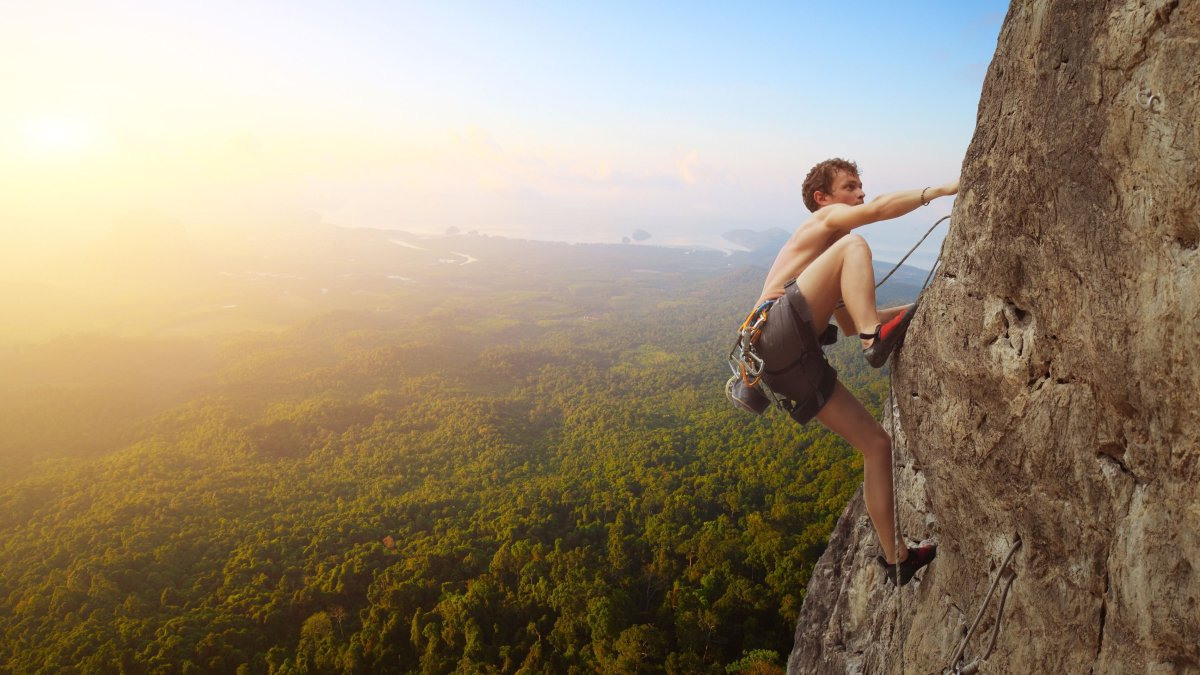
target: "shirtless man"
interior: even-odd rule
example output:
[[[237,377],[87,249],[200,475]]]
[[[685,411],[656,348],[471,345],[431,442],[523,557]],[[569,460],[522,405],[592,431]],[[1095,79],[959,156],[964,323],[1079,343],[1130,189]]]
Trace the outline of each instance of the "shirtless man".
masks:
[[[864,238],[850,231],[864,225],[902,216],[937,198],[957,194],[958,180],[944,185],[884,194],[864,204],[865,195],[856,164],[838,158],[816,164],[803,182],[804,202],[813,215],[794,232],[775,258],[755,307],[774,299],[757,348],[765,363],[764,379],[776,394],[794,401],[793,419],[806,424],[813,416],[864,455],[864,501],[884,554],[879,559],[888,580],[906,584],[917,570],[935,558],[934,546],[895,549],[891,440],[881,425],[839,381],[819,350],[803,350],[799,343],[816,344],[801,331],[817,337],[833,317],[847,335],[858,332],[867,358],[873,367],[881,367],[903,336],[916,305],[879,310],[876,306],[872,253]]]

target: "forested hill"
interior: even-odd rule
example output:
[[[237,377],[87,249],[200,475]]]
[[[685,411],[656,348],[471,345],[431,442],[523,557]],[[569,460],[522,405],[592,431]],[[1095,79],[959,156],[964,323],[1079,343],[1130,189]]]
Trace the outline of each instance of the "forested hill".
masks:
[[[83,333],[6,347],[0,439],[8,474],[0,490],[0,672],[274,672],[617,671],[722,672],[782,663],[810,572],[838,515],[860,482],[860,464],[849,448],[816,427],[798,428],[776,413],[758,420],[732,410],[722,394],[730,332],[761,285],[762,257],[634,246],[571,246],[465,236],[418,240],[391,233],[327,230],[318,244],[276,240],[269,258],[251,246],[224,256],[188,255],[161,284],[138,285],[138,269],[92,293],[111,314],[80,317]],[[845,341],[833,353],[845,381],[877,407],[884,385]],[[115,287],[144,288],[135,304]]]

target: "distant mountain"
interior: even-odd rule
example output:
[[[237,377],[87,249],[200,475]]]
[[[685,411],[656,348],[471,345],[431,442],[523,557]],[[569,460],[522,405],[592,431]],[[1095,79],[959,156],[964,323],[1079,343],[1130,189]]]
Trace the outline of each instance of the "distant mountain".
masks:
[[[917,268],[902,264],[877,290],[877,300],[880,305],[890,305],[914,301],[921,290],[923,284],[928,275],[928,270]],[[890,262],[874,261],[874,270],[877,283],[891,271],[895,264]]]
[[[766,249],[776,250],[787,240],[789,233],[779,228],[773,228],[768,230],[760,231],[745,229],[732,230],[721,234],[723,238],[735,244],[742,246],[751,251]]]
[[[902,265],[892,274],[887,283],[910,284],[921,285],[928,276],[929,270],[907,265]],[[881,279],[891,271],[896,263],[885,261],[880,261],[876,260],[874,264],[875,273],[877,281]]]

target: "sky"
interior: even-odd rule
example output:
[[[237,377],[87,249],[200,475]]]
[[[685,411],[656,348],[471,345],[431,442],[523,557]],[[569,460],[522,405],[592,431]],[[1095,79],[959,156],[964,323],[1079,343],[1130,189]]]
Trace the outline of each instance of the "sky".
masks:
[[[639,229],[652,233],[649,244],[720,246],[720,233],[735,229],[796,228],[807,215],[798,189],[810,166],[836,155],[858,161],[868,195],[942,183],[956,177],[973,132],[980,90],[1008,2],[713,3],[709,2],[294,2],[7,1],[0,28],[0,229],[6,252],[43,250],[101,236],[123,220],[157,218],[184,226],[192,235],[312,221],[436,234],[448,229],[552,240],[615,242]],[[864,228],[880,260],[896,259],[951,204],[944,200],[902,219]],[[927,266],[935,255],[941,232],[913,260]]]

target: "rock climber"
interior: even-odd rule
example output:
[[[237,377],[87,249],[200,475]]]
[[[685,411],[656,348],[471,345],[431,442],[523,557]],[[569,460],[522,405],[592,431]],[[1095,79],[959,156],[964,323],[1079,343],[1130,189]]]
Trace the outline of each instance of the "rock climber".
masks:
[[[829,321],[833,317],[846,335],[858,333],[866,360],[878,369],[902,340],[917,304],[878,310],[871,250],[863,237],[851,231],[861,226],[902,216],[938,198],[957,194],[958,180],[940,186],[889,193],[867,202],[856,163],[836,158],[815,165],[803,181],[803,201],[812,214],[786,241],[770,268],[756,307],[772,300],[756,349],[764,364],[764,380],[774,393],[791,401],[791,416],[803,425],[814,417],[864,455],[864,501],[884,554],[877,559],[884,570],[886,581],[903,585],[936,556],[936,546],[897,547],[893,508],[892,442],[884,428],[840,382],[819,348],[807,350],[802,346],[836,339]]]

